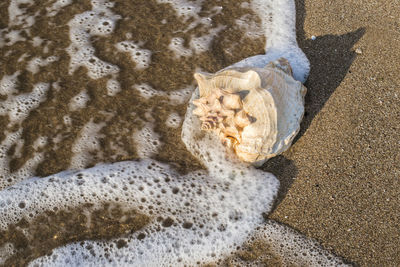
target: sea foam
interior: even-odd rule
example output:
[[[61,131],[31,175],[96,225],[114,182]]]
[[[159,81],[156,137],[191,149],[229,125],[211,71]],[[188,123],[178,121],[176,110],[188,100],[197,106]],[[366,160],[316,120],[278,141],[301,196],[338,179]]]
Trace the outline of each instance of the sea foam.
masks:
[[[246,67],[250,66],[255,67],[264,67],[270,62],[282,57],[286,58],[289,62],[292,68],[294,78],[303,83],[307,80],[310,68],[310,64],[309,61],[302,50],[298,46],[296,38],[296,17],[295,2],[292,0],[251,0],[251,8],[260,16],[267,38],[266,47],[265,46],[266,54],[264,55],[259,55],[245,59],[235,64],[234,67]]]
[[[192,265],[214,261],[222,256],[227,255],[245,241],[254,228],[263,222],[262,213],[269,210],[278,188],[278,182],[274,176],[251,168],[239,167],[220,158],[217,162],[210,162],[215,168],[211,172],[197,171],[184,176],[177,174],[166,165],[150,160],[143,160],[135,162],[124,162],[108,165],[102,165],[76,173],[66,172],[50,176],[43,179],[33,178],[0,192],[0,226],[3,230],[11,223],[15,223],[31,214],[37,214],[56,207],[63,209],[88,203],[104,202],[117,202],[127,208],[136,209],[145,214],[153,214],[164,219],[160,221],[153,219],[149,226],[122,239],[128,243],[124,248],[116,248],[113,241],[86,241],[82,243],[73,243],[54,250],[52,256],[45,256],[31,263],[50,264],[56,266],[75,265],[98,266],[111,262],[118,265],[153,266]],[[85,249],[90,243],[91,251]],[[145,238],[137,239],[144,234]]]
[[[12,75],[5,75],[0,82],[0,95],[6,96],[6,100],[0,101],[0,116],[7,116],[9,120],[7,127],[21,124],[23,120],[25,120],[29,113],[37,107],[46,99],[46,95],[49,89],[49,83],[38,83],[34,85],[31,92],[17,94],[18,90],[17,78],[20,74],[19,70]],[[10,168],[7,153],[11,147],[15,146],[15,154],[20,156],[19,150],[20,150],[23,144],[20,140],[22,135],[22,129],[14,131],[8,129],[4,131],[6,132],[5,139],[0,142],[0,188],[5,188],[11,183],[15,183],[33,175],[33,170],[42,159],[42,153],[35,153],[33,158],[28,161],[18,170],[13,172]]]
[[[69,74],[72,74],[78,67],[83,66],[88,69],[88,76],[93,79],[97,79],[108,75],[112,75],[119,72],[119,68],[116,66],[106,62],[95,56],[95,48],[91,45],[90,38],[93,36],[105,36],[109,34],[114,30],[116,22],[121,18],[112,12],[110,8],[114,5],[112,2],[101,0],[92,0],[92,10],[76,15],[68,24],[70,28],[70,35],[71,45],[66,49],[71,59],[70,60]]]

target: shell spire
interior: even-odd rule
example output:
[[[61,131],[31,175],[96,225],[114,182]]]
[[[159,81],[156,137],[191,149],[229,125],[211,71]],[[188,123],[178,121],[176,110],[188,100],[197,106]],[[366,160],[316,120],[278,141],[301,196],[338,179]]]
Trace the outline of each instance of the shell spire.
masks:
[[[197,108],[192,112],[199,117],[202,122],[201,129],[207,131],[215,131],[219,136],[224,144],[230,147],[241,141],[241,133],[244,127],[250,124],[250,120],[249,116],[245,110],[243,110],[243,104],[240,95],[220,88],[214,88],[211,93],[209,89],[204,75],[196,73],[195,77],[199,84],[200,96],[203,92],[203,96],[193,101],[193,103]],[[207,94],[204,92],[210,92]]]

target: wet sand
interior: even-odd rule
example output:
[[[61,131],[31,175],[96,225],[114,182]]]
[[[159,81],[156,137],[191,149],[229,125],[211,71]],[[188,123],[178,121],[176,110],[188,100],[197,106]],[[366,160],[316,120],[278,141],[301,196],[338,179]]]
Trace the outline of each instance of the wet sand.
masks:
[[[311,62],[311,72],[307,82],[306,113],[299,136],[290,150],[267,163],[263,168],[274,173],[281,181],[280,195],[275,210],[268,217],[293,227],[309,237],[317,239],[326,248],[360,266],[400,266],[400,125],[400,4],[396,1],[354,1],[297,1],[297,22],[298,40]]]

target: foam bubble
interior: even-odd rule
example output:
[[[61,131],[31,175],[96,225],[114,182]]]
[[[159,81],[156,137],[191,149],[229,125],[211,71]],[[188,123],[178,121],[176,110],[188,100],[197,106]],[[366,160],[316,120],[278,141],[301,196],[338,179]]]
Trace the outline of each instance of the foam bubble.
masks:
[[[72,98],[71,99],[69,105],[69,110],[74,111],[81,109],[85,107],[87,103],[90,99],[89,95],[88,95],[86,90],[83,90],[80,92]]]
[[[169,49],[174,52],[176,58],[178,58],[182,56],[185,57],[191,56],[193,54],[191,49],[183,47],[184,41],[182,38],[178,37],[175,37],[171,39],[171,43],[169,45]]]
[[[36,36],[32,38],[32,43],[34,47],[37,47],[41,45],[45,40],[37,36]]]
[[[27,53],[22,54],[19,58],[18,61],[18,62],[22,62],[30,55]]]
[[[15,92],[16,78],[18,74],[14,73],[14,75],[3,78],[1,84],[1,88],[2,92],[8,92],[6,100],[0,103],[0,115],[8,115],[11,122],[14,123],[19,122],[26,118],[31,110],[37,107],[45,98],[45,96],[49,88],[49,83],[38,83],[33,86],[32,92],[24,94],[16,95],[10,93]]]
[[[193,91],[194,91],[194,86],[188,86],[188,87],[172,91],[167,93],[167,95],[172,105],[179,105],[187,103],[191,96]]]
[[[2,171],[0,175],[0,189],[3,189],[9,186],[25,179],[34,175],[33,171],[36,167],[43,159],[43,153],[35,152],[32,158],[30,159],[22,166],[16,171],[12,172],[9,167],[9,160],[6,155],[10,148],[15,145],[21,147],[23,143],[21,138],[22,134],[22,128],[14,132],[5,131],[6,137],[0,144],[0,168]]]
[[[73,155],[70,164],[70,169],[82,169],[86,167],[91,161],[95,153],[100,150],[100,146],[99,139],[101,137],[100,130],[107,124],[103,123],[95,123],[91,120],[84,125],[80,132],[79,136],[73,145],[72,149]]]
[[[17,79],[20,73],[20,71],[16,71],[14,74],[10,75],[4,75],[1,81],[0,82],[0,94],[8,96],[18,92],[16,89],[16,86],[18,81]]]
[[[4,245],[0,246],[0,265],[3,265],[9,256],[10,257],[14,252],[14,246],[10,243],[5,243]]]
[[[35,141],[32,146],[35,150],[37,150],[44,147],[48,142],[48,138],[46,137],[41,136],[39,137],[35,140]]]
[[[146,99],[149,99],[154,96],[164,96],[165,94],[164,92],[155,90],[155,89],[150,86],[150,85],[143,83],[144,84],[136,85],[135,84],[134,88],[139,91],[140,95]]]
[[[0,47],[2,47],[5,45],[10,46],[20,41],[26,41],[26,38],[22,36],[22,30],[1,30],[0,33],[1,38],[0,39]]]
[[[46,58],[45,59],[37,57],[36,57],[29,61],[26,69],[34,74],[38,73],[41,66],[42,67],[47,66],[47,65],[56,61],[60,58],[56,56],[50,56]]]
[[[151,51],[146,49],[142,49],[139,44],[132,41],[125,41],[118,43],[115,45],[117,49],[123,52],[129,52],[132,61],[136,63],[136,68],[139,69],[144,69],[148,67],[150,65],[151,61]]]
[[[168,97],[169,100],[172,105],[178,105],[187,103],[194,89],[194,86],[190,86],[180,89],[168,92],[159,91],[155,89],[149,85],[145,83],[143,83],[139,85],[135,85],[134,87],[138,92],[139,90],[140,95],[146,99],[150,99],[152,97],[157,96]]]
[[[251,15],[247,14],[240,18],[235,20],[235,24],[239,26],[240,30],[245,33],[246,36],[250,38],[259,38],[263,37],[264,32],[263,28],[258,25],[253,19],[252,21]],[[249,5],[249,3],[245,2],[241,4],[245,4]]]
[[[33,0],[11,0],[9,5],[8,8],[9,22],[9,26],[15,26],[22,25],[28,27],[32,26],[34,23],[34,16],[29,16],[25,14],[26,8],[21,8],[22,5],[32,5],[34,4]]]
[[[186,56],[190,56],[194,53],[198,54],[209,50],[211,42],[224,28],[224,26],[214,26],[210,17],[202,17],[198,15],[202,9],[203,1],[172,0],[157,0],[158,3],[166,3],[170,4],[172,8],[176,11],[176,14],[185,20],[190,22],[186,29],[188,31],[197,27],[198,26],[205,26],[209,28],[208,33],[201,36],[192,35],[191,40],[189,44],[190,48],[185,48],[183,45],[183,39],[180,37],[173,37],[169,45],[169,49],[173,51],[176,57]],[[210,16],[213,16],[221,12],[222,12],[222,6],[214,6],[211,11]]]
[[[210,47],[212,40],[226,27],[222,26],[217,27],[209,30],[209,33],[198,37],[192,37],[191,41],[190,42],[190,46],[195,52],[197,54],[208,51]]]
[[[47,15],[49,17],[57,15],[57,14],[62,8],[71,4],[72,4],[72,0],[56,0],[52,5],[51,7],[46,7]]]
[[[72,125],[72,121],[70,116],[66,115],[64,116],[63,117],[63,121],[66,126],[70,126]]]
[[[156,154],[158,150],[162,143],[159,141],[160,137],[156,132],[155,133],[151,124],[147,124],[140,130],[139,130],[133,134],[133,140],[135,141],[136,145],[137,152],[140,158],[148,158]]]
[[[119,82],[115,79],[111,79],[107,81],[107,86],[106,84],[107,91],[107,95],[111,96],[115,96],[117,93],[121,91],[121,87]]]
[[[172,112],[168,117],[166,121],[166,125],[171,128],[178,128],[180,125],[182,121],[181,117],[177,114],[178,113]]]
[[[186,19],[197,15],[201,10],[201,2],[203,1],[196,1],[176,0],[157,0],[158,3],[167,3],[171,5],[174,9],[179,17],[180,16],[181,16]]]

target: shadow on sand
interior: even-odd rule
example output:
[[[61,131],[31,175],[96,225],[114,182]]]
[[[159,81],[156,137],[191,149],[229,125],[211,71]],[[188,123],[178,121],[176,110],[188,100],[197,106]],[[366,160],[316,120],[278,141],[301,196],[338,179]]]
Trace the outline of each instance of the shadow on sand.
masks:
[[[365,28],[361,28],[351,32],[341,35],[326,35],[317,37],[316,40],[306,39],[304,29],[303,29],[306,13],[304,0],[296,0],[296,18],[297,38],[299,45],[303,50],[310,61],[311,69],[309,77],[305,84],[307,88],[307,94],[305,100],[305,112],[300,131],[293,143],[295,143],[306,131],[315,117],[323,107],[326,102],[342,81],[349,71],[351,65],[357,55],[353,50],[353,46],[361,39],[365,32]],[[293,161],[288,159],[281,155],[271,159],[262,166],[263,170],[273,173],[280,181],[281,185],[273,209],[274,210],[284,198],[297,174],[297,169]]]

